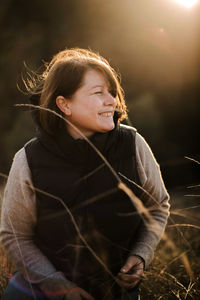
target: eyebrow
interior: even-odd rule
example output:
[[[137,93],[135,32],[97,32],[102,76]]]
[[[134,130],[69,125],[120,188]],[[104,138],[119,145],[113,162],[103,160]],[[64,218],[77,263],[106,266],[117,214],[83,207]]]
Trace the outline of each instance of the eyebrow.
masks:
[[[90,89],[93,89],[99,87],[104,87],[103,83],[102,85],[96,85],[91,87]]]

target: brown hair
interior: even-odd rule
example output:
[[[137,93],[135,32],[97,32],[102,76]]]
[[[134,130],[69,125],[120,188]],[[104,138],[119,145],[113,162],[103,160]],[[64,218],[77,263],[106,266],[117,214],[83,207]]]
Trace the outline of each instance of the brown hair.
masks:
[[[109,64],[108,61],[101,56],[89,50],[77,48],[63,50],[56,55],[55,55],[49,64],[45,64],[46,68],[36,83],[32,85],[32,94],[40,94],[40,105],[41,107],[50,109],[57,112],[62,115],[63,115],[56,104],[56,99],[58,95],[70,99],[77,89],[81,86],[84,75],[88,69],[94,69],[102,73],[109,82],[111,92],[117,101],[117,105],[116,109],[118,114],[119,122],[125,118],[127,114],[123,90],[120,84],[119,78],[117,74]],[[41,109],[39,113],[40,124],[45,131],[52,133],[63,127],[63,120],[48,111]]]

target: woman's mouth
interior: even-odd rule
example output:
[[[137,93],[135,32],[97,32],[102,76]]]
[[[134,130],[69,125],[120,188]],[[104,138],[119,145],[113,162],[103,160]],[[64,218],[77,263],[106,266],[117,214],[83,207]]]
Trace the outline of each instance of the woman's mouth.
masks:
[[[103,112],[98,114],[101,116],[104,117],[113,117],[113,112]]]

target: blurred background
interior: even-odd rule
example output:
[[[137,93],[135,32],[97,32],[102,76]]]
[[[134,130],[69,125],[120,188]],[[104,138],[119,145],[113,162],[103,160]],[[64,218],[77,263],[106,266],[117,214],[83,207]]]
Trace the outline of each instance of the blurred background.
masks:
[[[21,77],[25,70],[24,61],[31,70],[38,71],[44,61],[49,61],[53,55],[67,47],[88,47],[104,56],[121,75],[122,85],[125,91],[130,121],[145,138],[151,147],[161,167],[164,180],[168,190],[188,194],[188,186],[199,184],[200,172],[200,113],[200,4],[189,7],[192,1],[185,1],[185,5],[172,0],[41,0],[26,1],[22,0],[1,0],[0,4],[1,36],[0,59],[1,74],[0,89],[1,96],[0,103],[0,172],[8,174],[14,153],[35,133],[34,125],[28,112],[14,105],[18,103],[28,103],[28,98],[17,89],[17,84],[22,85]],[[199,162],[185,158],[189,157]]]
[[[181,299],[200,299],[200,245],[199,241],[200,185],[200,0],[31,0],[0,0],[0,42],[0,65],[1,71],[0,94],[0,184],[6,183],[3,174],[8,174],[14,154],[31,138],[35,135],[35,128],[30,115],[24,108],[15,106],[15,104],[28,103],[28,97],[19,91],[16,85],[22,86],[22,76],[25,72],[24,63],[30,69],[37,72],[41,70],[42,62],[48,62],[58,51],[72,47],[90,48],[105,57],[120,75],[128,106],[130,122],[146,139],[159,162],[166,186],[170,193],[172,206],[170,219],[166,230],[167,234],[160,244],[153,265],[147,273],[148,280],[144,281],[142,299],[162,300]],[[11,268],[7,263],[0,246],[0,296],[5,288]],[[0,203],[3,191],[0,185]]]

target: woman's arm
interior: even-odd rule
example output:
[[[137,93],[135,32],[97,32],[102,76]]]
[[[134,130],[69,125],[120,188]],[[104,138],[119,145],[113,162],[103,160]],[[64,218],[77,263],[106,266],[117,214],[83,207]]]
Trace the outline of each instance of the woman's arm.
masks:
[[[141,198],[143,202],[145,207],[150,208],[150,212],[153,219],[157,222],[157,226],[156,230],[153,230],[149,227],[144,225],[144,224],[140,227],[138,237],[133,246],[131,253],[132,255],[136,255],[143,258],[146,268],[150,264],[152,260],[154,255],[154,251],[161,238],[165,228],[169,214],[169,196],[164,185],[158,163],[156,161],[150,148],[144,139],[141,135],[137,133],[136,136],[136,155],[137,167],[142,187],[147,193],[143,192],[143,193]]]
[[[1,217],[0,240],[8,256],[27,281],[37,284],[40,289],[44,292],[54,294],[58,292],[63,293],[68,289],[74,286],[74,284],[66,279],[62,272],[58,272],[46,257],[34,243],[34,228],[37,222],[36,205],[36,196],[32,185],[31,176],[26,157],[24,147],[15,155],[4,193]],[[59,296],[55,299],[63,299],[63,297]]]

